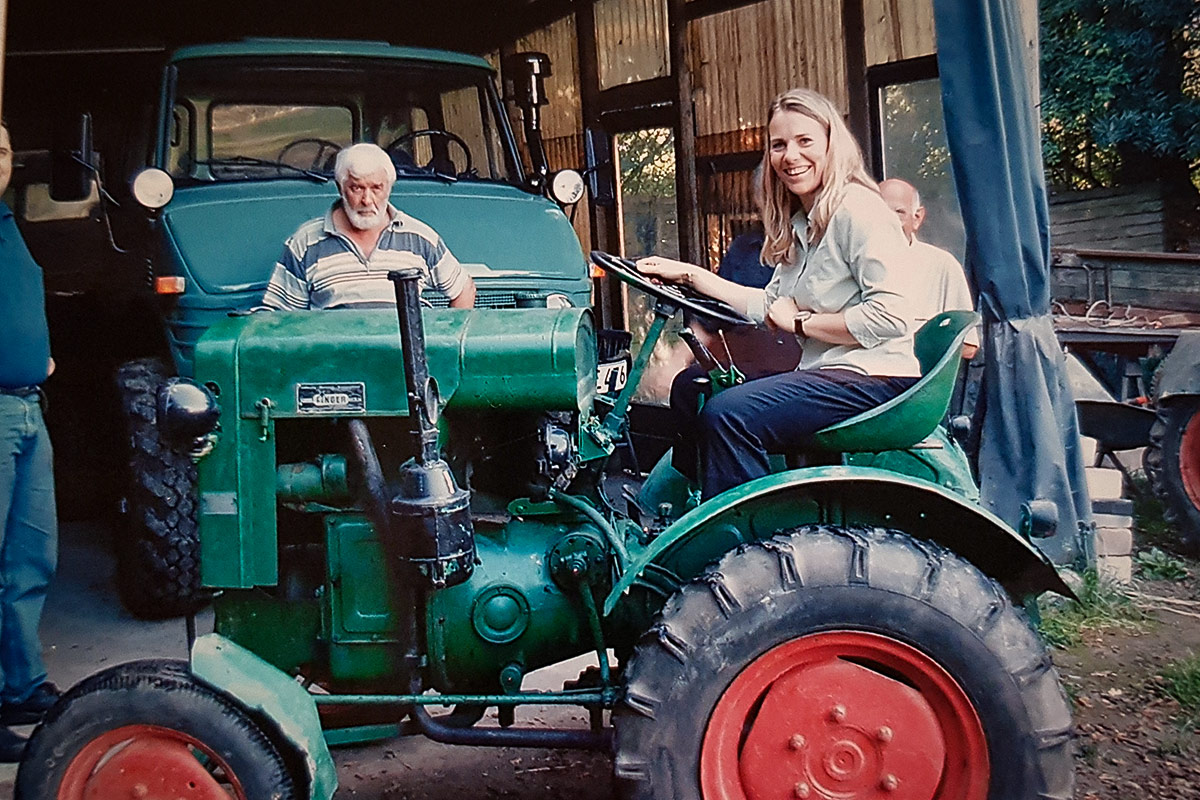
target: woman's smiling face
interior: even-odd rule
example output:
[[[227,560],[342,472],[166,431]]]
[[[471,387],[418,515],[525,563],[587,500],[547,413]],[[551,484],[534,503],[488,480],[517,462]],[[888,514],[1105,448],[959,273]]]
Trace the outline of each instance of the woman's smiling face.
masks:
[[[781,110],[771,120],[768,127],[771,166],[781,182],[790,192],[799,197],[806,212],[811,211],[817,195],[823,184],[828,152],[829,139],[823,125],[817,120],[800,112]]]

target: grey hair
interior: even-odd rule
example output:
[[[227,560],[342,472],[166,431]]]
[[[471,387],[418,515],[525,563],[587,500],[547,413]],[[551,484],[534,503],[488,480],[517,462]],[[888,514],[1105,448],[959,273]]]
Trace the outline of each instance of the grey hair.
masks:
[[[381,173],[385,174],[389,183],[394,183],[396,179],[395,165],[384,149],[375,144],[366,142],[353,145],[339,151],[336,158],[334,172],[335,181],[340,187],[348,176],[364,178]]]

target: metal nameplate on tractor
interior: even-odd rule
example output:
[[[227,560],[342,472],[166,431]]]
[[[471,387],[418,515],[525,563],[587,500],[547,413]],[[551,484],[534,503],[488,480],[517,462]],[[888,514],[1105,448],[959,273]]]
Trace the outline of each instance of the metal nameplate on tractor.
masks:
[[[352,412],[362,412],[366,410],[365,397],[365,384],[361,382],[337,383],[302,383],[296,385],[296,404],[297,414],[332,414]]]

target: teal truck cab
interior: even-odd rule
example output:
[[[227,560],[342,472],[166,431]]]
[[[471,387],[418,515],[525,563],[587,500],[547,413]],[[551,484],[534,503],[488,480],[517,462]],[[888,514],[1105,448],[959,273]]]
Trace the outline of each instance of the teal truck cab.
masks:
[[[172,54],[163,73],[151,159],[133,181],[133,196],[147,212],[135,250],[145,261],[156,301],[142,306],[146,350],[117,368],[117,380],[127,436],[129,473],[122,502],[125,518],[119,551],[120,581],[125,605],[140,616],[168,616],[191,611],[201,602],[193,461],[163,440],[154,414],[157,391],[171,375],[192,375],[197,340],[216,322],[257,304],[287,237],[305,220],[324,214],[338,195],[332,176],[335,153],[352,142],[373,141],[388,150],[398,168],[392,203],[436,229],[476,282],[478,307],[565,308],[589,306],[591,283],[584,255],[563,206],[579,199],[583,184],[576,172],[548,176],[536,123],[538,105],[546,102],[540,80],[550,69],[543,55],[523,54],[514,66],[516,103],[525,111],[525,137],[534,163],[523,165],[491,65],[481,57],[368,42],[280,40],[247,40],[238,43],[187,47]],[[92,152],[86,125],[77,154]],[[435,305],[446,301],[432,294],[425,299]]]

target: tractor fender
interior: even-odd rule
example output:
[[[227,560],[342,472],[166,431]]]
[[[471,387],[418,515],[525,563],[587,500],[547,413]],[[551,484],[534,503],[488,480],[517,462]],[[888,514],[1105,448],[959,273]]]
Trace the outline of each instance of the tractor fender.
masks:
[[[307,772],[308,800],[331,800],[337,788],[336,770],[323,734],[315,702],[306,690],[291,677],[243,647],[218,634],[209,634],[197,638],[191,651],[191,670],[196,677],[232,698],[258,718],[265,718],[275,725],[284,742],[292,747],[302,758]]]
[[[929,540],[950,549],[999,582],[1016,599],[1050,590],[1068,597],[1072,594],[1047,557],[999,518],[941,486],[888,471],[866,467],[836,466],[806,468],[763,476],[714,497],[680,517],[635,558],[605,600],[604,614],[609,615],[636,582],[653,587],[661,594],[663,580],[681,583],[701,573],[703,569],[727,552],[744,543],[764,539],[805,524],[864,525],[897,529],[919,540]]]
[[[1156,400],[1160,402],[1174,396],[1200,394],[1200,331],[1183,331],[1179,336],[1167,357],[1163,360],[1156,378],[1157,385]]]

